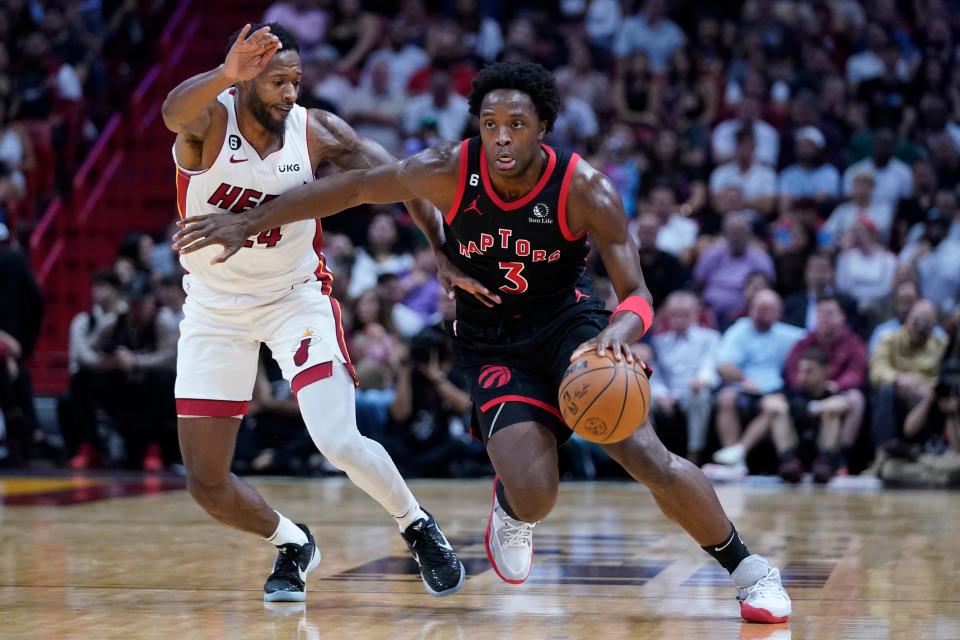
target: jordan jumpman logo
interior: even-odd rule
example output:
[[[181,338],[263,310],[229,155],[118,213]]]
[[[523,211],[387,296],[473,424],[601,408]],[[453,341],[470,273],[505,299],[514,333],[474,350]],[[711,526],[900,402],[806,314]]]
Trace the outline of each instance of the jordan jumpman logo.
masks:
[[[577,289],[575,289],[576,301],[578,304],[582,299],[586,298],[590,298],[591,296],[583,293]]]
[[[478,194],[473,200],[468,207],[464,209],[464,213],[474,211],[478,213],[478,215],[482,215],[482,213],[477,206],[479,198]]]

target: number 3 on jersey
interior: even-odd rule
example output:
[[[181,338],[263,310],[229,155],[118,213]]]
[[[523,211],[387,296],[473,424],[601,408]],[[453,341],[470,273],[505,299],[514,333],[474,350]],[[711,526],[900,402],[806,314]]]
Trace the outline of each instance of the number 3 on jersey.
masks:
[[[498,289],[506,293],[518,294],[523,293],[528,289],[528,282],[521,274],[524,268],[524,263],[518,262],[509,262],[501,261],[499,267],[506,272],[503,277],[513,286],[501,285]]]
[[[256,238],[256,244],[263,245],[269,248],[273,247],[282,239],[282,235],[280,231],[280,227],[276,227],[260,233]],[[249,239],[242,245],[246,248],[250,248],[254,246],[254,239]]]

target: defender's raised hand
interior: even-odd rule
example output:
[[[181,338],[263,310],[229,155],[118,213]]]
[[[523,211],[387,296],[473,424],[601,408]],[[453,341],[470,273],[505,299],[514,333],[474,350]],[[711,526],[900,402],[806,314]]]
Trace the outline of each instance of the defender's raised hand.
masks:
[[[258,75],[266,66],[275,53],[282,48],[279,38],[270,33],[270,26],[265,26],[259,29],[247,38],[252,26],[248,23],[241,31],[227,54],[224,64],[224,73],[226,77],[234,81],[242,81],[251,79]]]
[[[444,254],[437,253],[438,277],[441,286],[452,299],[454,295],[453,288],[457,287],[471,294],[485,306],[490,307],[500,304],[501,298],[496,294],[491,292],[476,280],[468,276],[450,262]]]

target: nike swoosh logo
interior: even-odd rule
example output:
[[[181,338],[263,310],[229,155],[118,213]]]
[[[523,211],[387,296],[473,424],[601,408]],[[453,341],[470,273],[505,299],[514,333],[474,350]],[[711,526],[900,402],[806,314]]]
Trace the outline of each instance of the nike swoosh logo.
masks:
[[[301,581],[305,583],[307,578],[307,573],[301,568],[300,568],[298,564],[297,567],[299,575]]]
[[[229,159],[231,163],[240,163],[245,162],[249,160],[248,158],[242,159],[236,159],[231,155],[230,159]]]

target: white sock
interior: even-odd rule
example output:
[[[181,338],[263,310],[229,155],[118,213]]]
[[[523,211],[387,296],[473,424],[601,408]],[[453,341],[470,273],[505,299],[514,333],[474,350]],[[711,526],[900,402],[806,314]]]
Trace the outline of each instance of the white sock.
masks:
[[[428,516],[418,504],[415,507],[402,516],[395,516],[395,519],[401,531],[403,532],[412,524],[421,519],[428,520]]]
[[[264,539],[268,542],[276,546],[292,543],[299,545],[305,545],[308,541],[307,537],[302,529],[280,513],[275,511],[279,518],[278,526],[274,533],[269,537]]]
[[[401,519],[422,511],[386,450],[377,442],[361,435],[357,429],[355,410],[355,389],[352,378],[342,365],[334,363],[332,377],[304,386],[297,395],[303,419],[316,446],[328,461],[344,472],[355,485],[384,507],[394,518]]]

